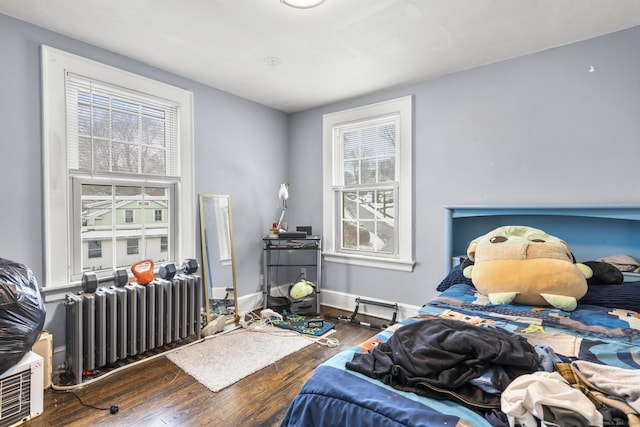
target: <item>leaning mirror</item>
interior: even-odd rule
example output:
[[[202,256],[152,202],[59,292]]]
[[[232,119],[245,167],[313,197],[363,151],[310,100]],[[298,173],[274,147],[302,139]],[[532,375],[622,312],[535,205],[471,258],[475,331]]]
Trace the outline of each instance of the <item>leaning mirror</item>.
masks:
[[[230,321],[236,321],[238,317],[236,290],[236,277],[232,228],[230,196],[226,195],[217,195],[199,194],[202,253],[203,265],[205,310],[207,323],[220,316],[227,316]]]

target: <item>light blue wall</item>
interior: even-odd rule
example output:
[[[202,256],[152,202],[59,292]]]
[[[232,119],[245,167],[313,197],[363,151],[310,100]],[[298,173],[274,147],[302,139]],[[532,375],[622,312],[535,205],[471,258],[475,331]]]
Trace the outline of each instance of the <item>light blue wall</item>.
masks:
[[[475,204],[639,203],[640,185],[636,177],[640,148],[640,27],[560,48],[366,96],[288,116],[280,112],[0,14],[0,160],[0,256],[28,264],[39,279],[43,277],[40,52],[42,43],[193,91],[195,102],[195,165],[196,193],[231,194],[237,263],[239,296],[258,292],[261,256],[261,238],[280,211],[276,192],[281,181],[291,182],[287,220],[290,226],[312,225],[316,233],[322,232],[321,203],[321,180],[322,114],[406,95],[414,95],[415,245],[416,268],[412,274],[325,263],[323,288],[418,306],[435,295],[435,287],[444,273],[444,205]],[[47,328],[54,333],[54,346],[64,345],[64,308],[59,304],[48,304]]]
[[[322,114],[406,95],[414,95],[415,247],[416,269],[409,273],[325,263],[324,288],[347,293],[419,306],[436,295],[435,287],[444,275],[444,205],[477,204],[505,204],[638,203],[640,199],[640,182],[638,171],[640,156],[640,26],[632,29],[531,55],[381,92],[292,115],[290,121],[291,224],[310,224],[321,232],[321,184]]]
[[[40,283],[44,271],[43,240],[42,161],[41,133],[40,46],[44,44],[186,89],[194,93],[195,131],[195,193],[231,194],[236,256],[238,260],[238,295],[258,293],[261,262],[261,238],[279,215],[277,193],[280,183],[286,179],[286,156],[288,140],[288,118],[286,114],[192,81],[0,14],[0,127],[2,134],[0,141],[0,256],[29,265]],[[55,347],[64,345],[64,306],[58,303],[48,303],[45,327],[53,333]],[[193,255],[201,259],[198,232],[198,247]],[[192,201],[197,208],[197,196]]]

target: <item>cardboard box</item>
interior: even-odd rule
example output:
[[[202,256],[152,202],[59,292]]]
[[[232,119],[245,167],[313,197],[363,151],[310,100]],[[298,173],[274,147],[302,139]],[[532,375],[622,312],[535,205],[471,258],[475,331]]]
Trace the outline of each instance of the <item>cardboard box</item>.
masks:
[[[50,387],[52,383],[52,364],[53,342],[53,337],[51,333],[47,331],[42,331],[38,339],[33,346],[31,350],[42,357],[44,362],[44,390]]]

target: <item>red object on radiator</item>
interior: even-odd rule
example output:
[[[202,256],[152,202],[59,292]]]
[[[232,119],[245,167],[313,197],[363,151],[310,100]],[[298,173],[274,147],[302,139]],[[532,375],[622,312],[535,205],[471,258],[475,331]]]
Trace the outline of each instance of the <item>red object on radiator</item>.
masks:
[[[131,270],[137,280],[138,284],[145,285],[153,281],[155,276],[154,271],[154,264],[152,260],[148,259],[144,259],[137,262],[132,265]]]

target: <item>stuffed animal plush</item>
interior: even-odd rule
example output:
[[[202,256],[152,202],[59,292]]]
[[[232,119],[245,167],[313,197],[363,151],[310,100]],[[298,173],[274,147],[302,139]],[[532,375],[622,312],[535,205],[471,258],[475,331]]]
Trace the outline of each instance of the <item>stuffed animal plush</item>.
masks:
[[[463,265],[463,274],[471,280],[480,293],[488,296],[490,301],[495,304],[507,304],[512,302],[527,305],[551,306],[568,311],[575,310],[578,300],[587,293],[587,280],[593,273],[589,266],[576,262],[566,242],[541,230],[526,226],[503,226],[473,240],[469,245],[467,251],[469,261]]]

